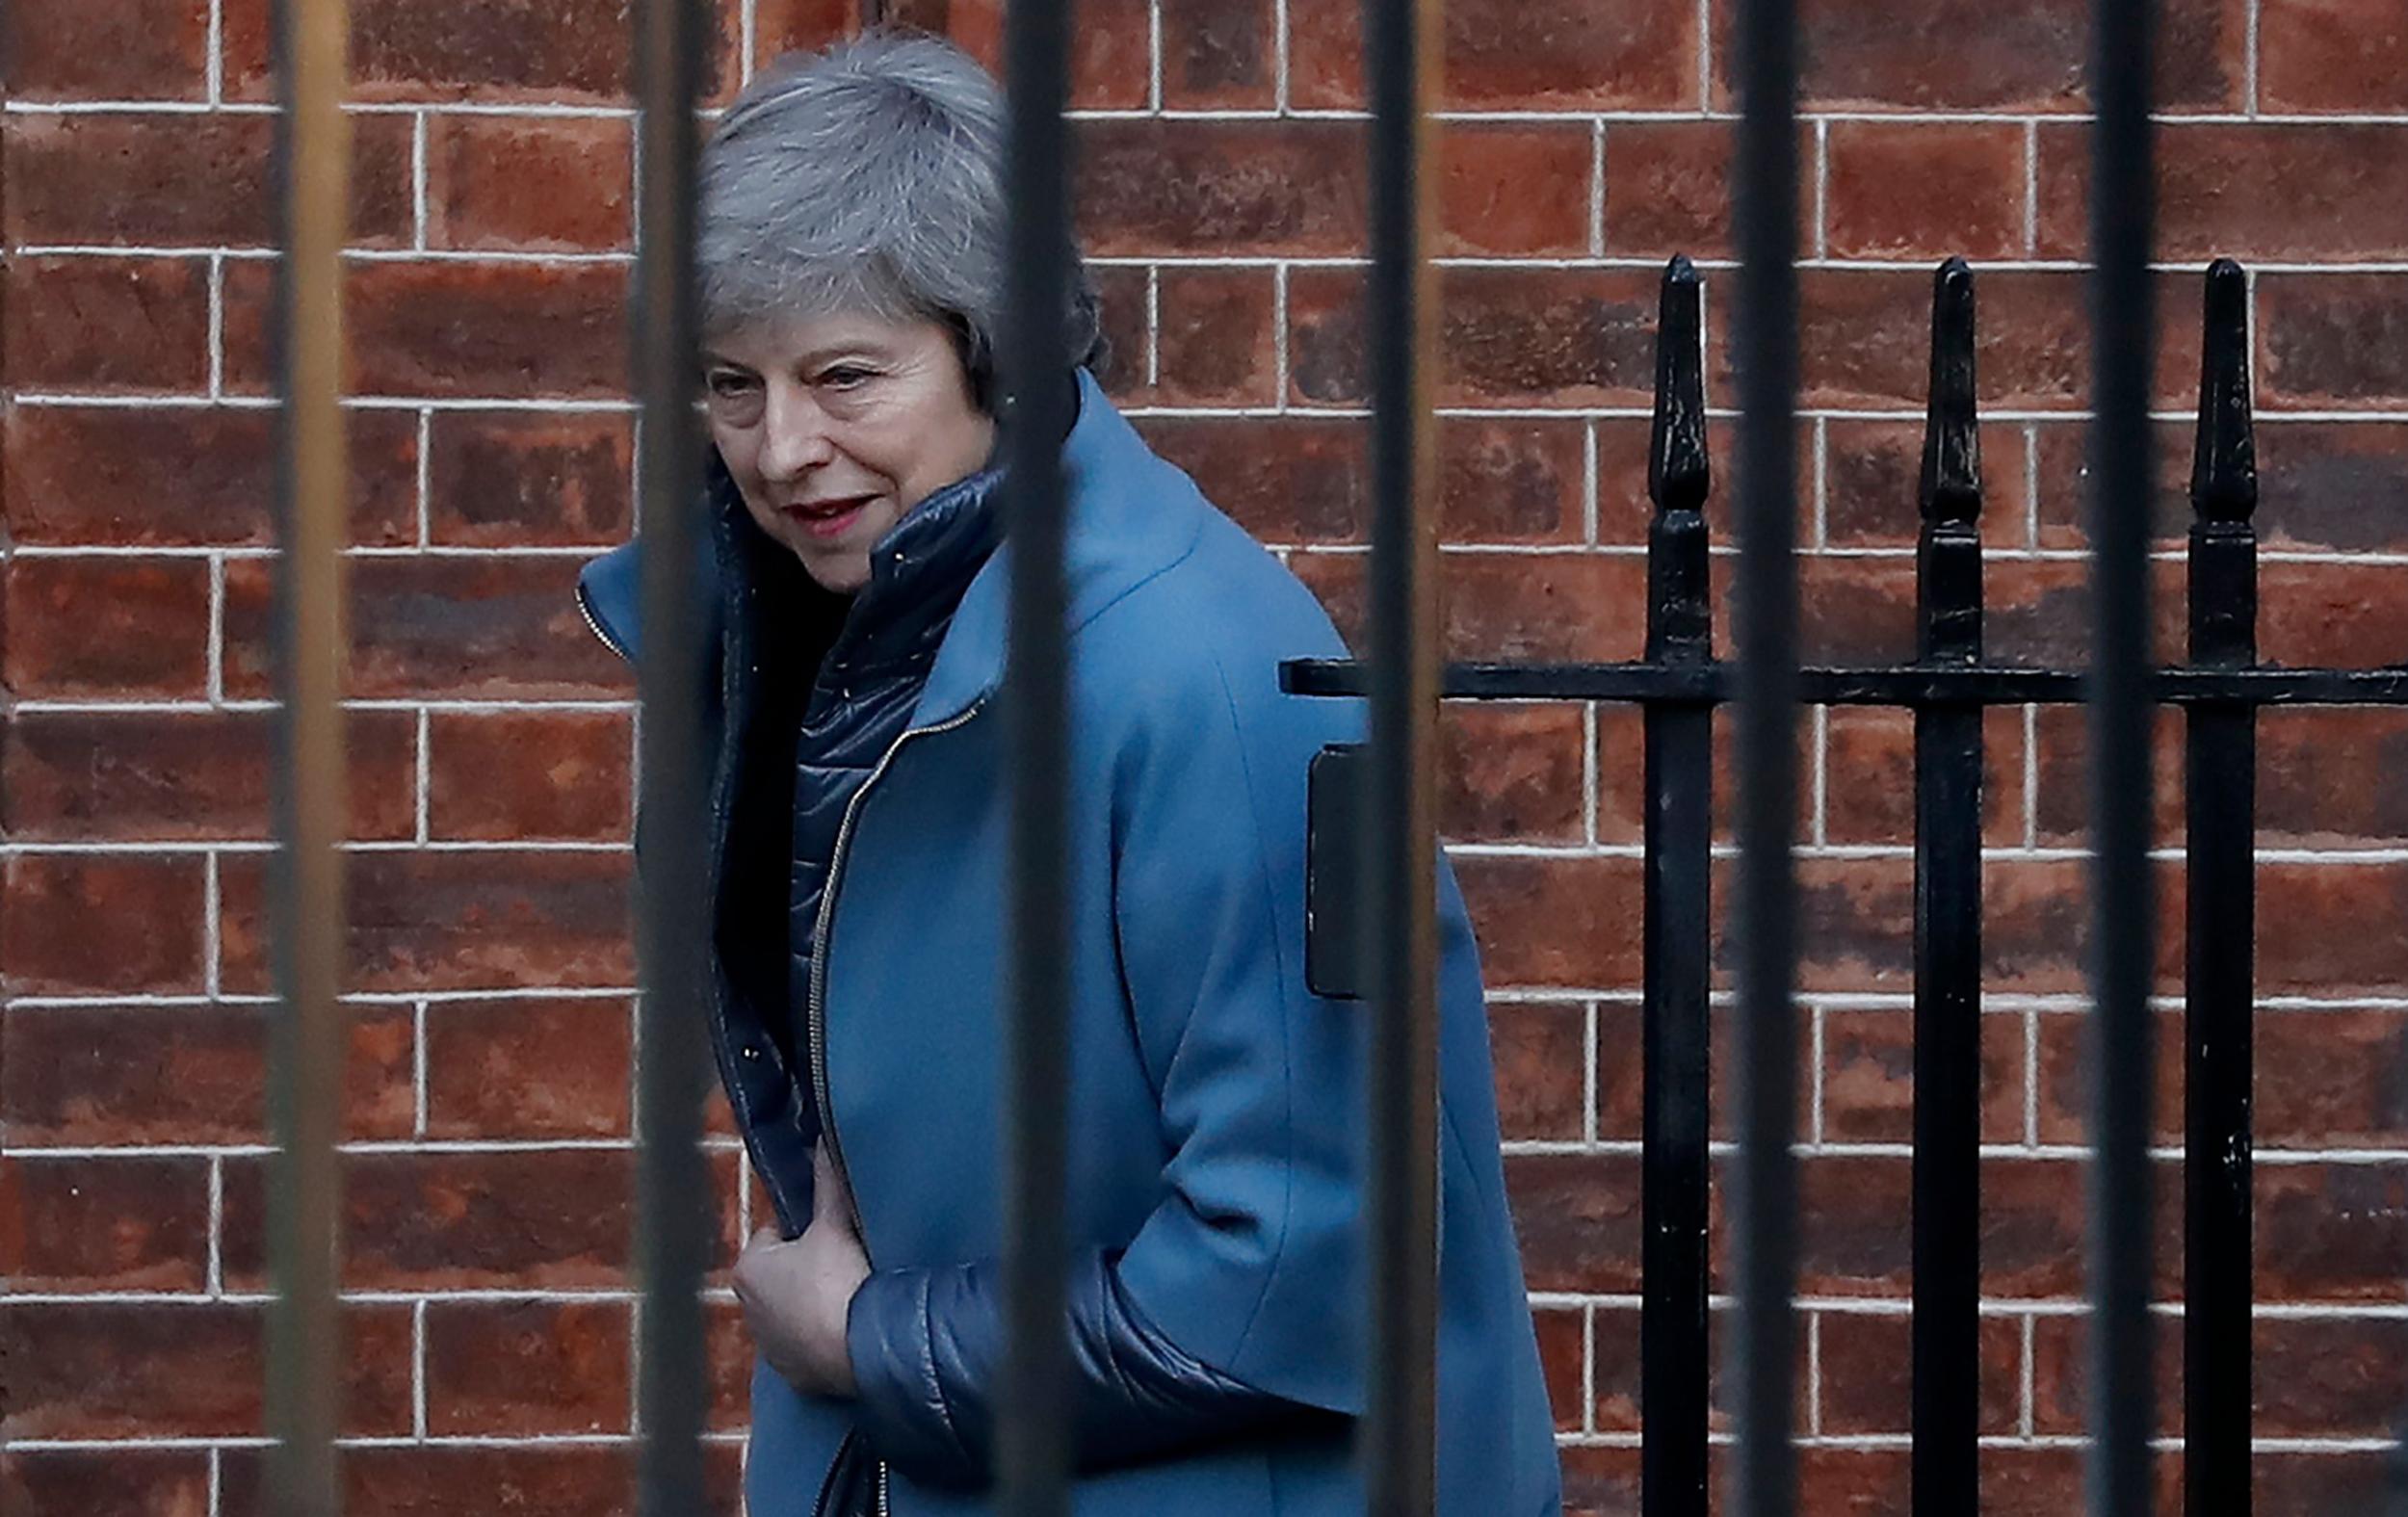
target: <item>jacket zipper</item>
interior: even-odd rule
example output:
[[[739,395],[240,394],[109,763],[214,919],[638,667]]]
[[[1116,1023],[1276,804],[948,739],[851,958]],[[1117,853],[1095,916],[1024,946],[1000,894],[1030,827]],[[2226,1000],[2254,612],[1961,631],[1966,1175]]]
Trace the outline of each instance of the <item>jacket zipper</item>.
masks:
[[[983,707],[983,697],[943,722],[904,731],[890,745],[863,783],[847,803],[832,849],[813,935],[813,955],[806,1010],[807,1034],[810,1042],[813,1085],[822,1123],[822,1139],[828,1147],[831,1168],[843,1186],[855,1233],[866,1262],[870,1254],[862,1231],[860,1212],[844,1160],[831,1101],[824,1037],[827,952],[833,911],[845,860],[861,806],[903,747],[913,739],[949,732],[968,722]],[[880,1459],[877,1478],[877,1510],[879,1517],[889,1517],[888,1466]]]
[[[575,588],[575,600],[582,616],[592,635],[612,652],[625,661],[629,658],[627,650],[606,631],[592,608],[585,585],[579,584]]]

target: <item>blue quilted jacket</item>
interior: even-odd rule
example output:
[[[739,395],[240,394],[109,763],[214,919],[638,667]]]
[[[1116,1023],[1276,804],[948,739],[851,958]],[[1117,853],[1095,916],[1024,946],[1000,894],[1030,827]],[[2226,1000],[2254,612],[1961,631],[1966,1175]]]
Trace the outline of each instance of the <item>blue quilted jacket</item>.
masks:
[[[1073,865],[1069,1226],[1079,1258],[1070,1288],[1084,1398],[1069,1410],[1080,1444],[1080,1517],[1360,1513],[1363,1498],[1348,1437],[1364,1380],[1364,1007],[1311,995],[1303,972],[1307,765],[1324,745],[1361,740],[1357,704],[1282,694],[1279,661],[1345,652],[1313,595],[1141,441],[1084,374],[1079,420],[1065,443],[1073,670],[1069,836]],[[874,1272],[851,1314],[858,1400],[807,1397],[757,1365],[746,1484],[751,1517],[817,1517],[839,1486],[860,1486],[903,1517],[982,1513],[1001,1210],[1007,823],[1001,714],[1009,542],[964,591],[903,728],[854,791],[825,880],[808,1013],[783,1048],[741,1014],[743,976],[722,931],[713,1037],[746,1140],[789,1228],[810,1216],[810,1145],[829,1128],[851,1187]],[[1546,1517],[1561,1508],[1552,1427],[1505,1198],[1477,952],[1451,875],[1441,884],[1440,1510],[1450,1517]],[[626,549],[590,566],[580,590],[601,631],[631,654],[637,641],[634,564]],[[730,641],[743,608],[722,606],[722,655],[747,656]]]

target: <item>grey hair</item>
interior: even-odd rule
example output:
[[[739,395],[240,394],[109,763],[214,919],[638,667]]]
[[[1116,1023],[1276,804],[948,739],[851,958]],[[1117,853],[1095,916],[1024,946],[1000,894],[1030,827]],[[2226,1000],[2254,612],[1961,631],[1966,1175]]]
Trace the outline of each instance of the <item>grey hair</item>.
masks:
[[[949,42],[924,35],[873,31],[816,54],[793,55],[758,78],[732,103],[702,150],[699,168],[696,253],[702,326],[714,336],[779,315],[860,311],[892,320],[932,318],[953,331],[981,406],[995,411],[995,353],[1002,335],[1008,224],[1003,178],[1007,110],[997,84],[975,61]],[[1063,359],[1094,366],[1105,357],[1097,298],[1074,238]]]

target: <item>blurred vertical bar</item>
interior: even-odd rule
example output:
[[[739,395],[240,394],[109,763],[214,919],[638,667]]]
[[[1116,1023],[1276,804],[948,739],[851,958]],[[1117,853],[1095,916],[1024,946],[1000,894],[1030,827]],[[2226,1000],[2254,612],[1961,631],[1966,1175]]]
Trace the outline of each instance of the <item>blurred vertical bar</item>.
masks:
[[[1642,1506],[1648,1517],[1705,1517],[1710,1508],[1708,1268],[1711,1101],[1709,1022],[1711,954],[1712,706],[1657,701],[1644,707],[1643,1074],[1643,1233],[1641,1335]],[[1652,664],[1693,667],[1712,663],[1708,527],[1702,514],[1711,481],[1704,401],[1702,288],[1695,269],[1685,255],[1666,268],[1661,299],[1648,492],[1655,508],[1648,543],[1647,659]]]
[[[1918,1513],[1976,1512],[1977,1502],[1979,1228],[1981,873],[1983,711],[1977,704],[1920,706],[1915,715],[1916,857],[1913,1207],[1913,1508]],[[1979,662],[1982,639],[1981,481],[1976,378],[1976,302],[1973,274],[1961,258],[1950,258],[1935,277],[1928,413],[1920,490],[1919,661],[1928,667],[1969,667]]]
[[[1739,656],[1740,869],[1736,929],[1740,945],[1739,1152],[1735,1175],[1737,1321],[1732,1366],[1737,1400],[1736,1517],[1778,1517],[1794,1509],[1795,1459],[1792,1442],[1794,1331],[1792,1310],[1797,1257],[1795,1133],[1796,1036],[1793,1020],[1795,757],[1797,587],[1795,565],[1798,154],[1794,0],[1741,0],[1738,33],[1741,103],[1736,158],[1740,421],[1736,635]]]
[[[1008,1337],[998,1428],[999,1511],[1009,1517],[1060,1517],[1068,1511],[1067,1478],[1071,1458],[1065,1300],[1065,1093],[1068,1087],[1066,877],[1068,670],[1063,558],[1066,500],[1059,452],[1074,417],[1073,354],[1065,347],[1069,286],[1069,132],[1062,117],[1068,87],[1069,0],[1012,0],[1007,15],[1008,265],[1002,375],[1010,408],[1004,436],[1010,572],[1008,660],[1006,681],[1012,850],[1009,1078],[1004,1108],[1007,1169],[1004,1267]]]
[[[1369,591],[1371,740],[1366,874],[1369,902],[1366,980],[1371,1014],[1369,1255],[1371,1293],[1371,1356],[1362,1444],[1369,1510],[1382,1517],[1419,1517],[1433,1510],[1437,1258],[1437,1083],[1434,764],[1436,698],[1434,425],[1431,410],[1437,309],[1432,268],[1433,196],[1419,193],[1438,180],[1430,116],[1439,95],[1440,0],[1365,0],[1366,72],[1373,109],[1368,358],[1374,401],[1370,442],[1374,493]]]
[[[637,1055],[639,1152],[636,1256],[641,1291],[638,1331],[639,1511],[645,1517],[692,1517],[707,1508],[700,1437],[708,1399],[700,1291],[713,1238],[708,1166],[700,1146],[706,1069],[698,1021],[708,1004],[704,949],[709,937],[704,698],[710,665],[696,569],[706,527],[694,504],[702,475],[702,446],[694,406],[698,376],[694,254],[696,130],[694,114],[705,35],[704,0],[635,0],[638,104],[638,247],[633,313],[632,375],[640,410],[639,495],[642,541],[640,759],[642,864],[638,882],[641,996]]]
[[[2185,1492],[2187,1517],[2247,1517],[2251,1508],[2252,1306],[2251,1094],[2253,1071],[2255,708],[2245,703],[2202,703],[2186,708],[2186,815],[2187,859],[2186,1000]],[[2189,537],[2189,655],[2195,667],[2244,668],[2256,664],[2257,540],[2251,518],[2259,497],[2251,416],[2247,277],[2238,263],[2219,259],[2207,273],[2201,389],[2190,493],[2195,515]]]
[[[270,1261],[275,1299],[270,1321],[267,1407],[272,1437],[267,1505],[278,1517],[331,1517],[341,1506],[334,1440],[341,1404],[337,1308],[340,1207],[339,1131],[348,1018],[339,999],[345,923],[342,867],[346,755],[340,684],[346,650],[343,572],[348,471],[341,397],[343,355],[342,249],[349,219],[350,127],[340,106],[346,84],[348,19],[345,0],[282,0],[277,9],[278,147],[284,235],[276,321],[280,404],[275,644],[279,738],[274,779],[278,847],[272,877],[278,996],[269,1096],[276,1151],[270,1192]]]
[[[2095,0],[2090,81],[2098,116],[2092,131],[2091,245],[2092,419],[2088,446],[2095,632],[2089,687],[2090,814],[2093,828],[2090,1057],[2094,1157],[2089,1172],[2090,1396],[2087,1498],[2093,1517],[2138,1517],[2150,1510],[2153,1382],[2149,1313],[2152,1188],[2148,1141],[2153,1091],[2150,993],[2154,955],[2154,893],[2147,856],[2151,829],[2148,546],[2152,484],[2149,416],[2154,327],[2148,263],[2153,234],[2152,0]]]

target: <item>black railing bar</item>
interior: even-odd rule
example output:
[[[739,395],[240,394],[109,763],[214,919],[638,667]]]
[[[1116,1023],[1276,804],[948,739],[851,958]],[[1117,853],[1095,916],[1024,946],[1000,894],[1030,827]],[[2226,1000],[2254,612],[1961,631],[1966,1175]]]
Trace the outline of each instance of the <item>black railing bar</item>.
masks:
[[[1712,955],[1711,868],[1714,784],[1710,706],[1659,703],[1645,713],[1644,752],[1642,1127],[1641,1502],[1649,1517],[1704,1517],[1711,1507],[1708,1268],[1711,1103],[1709,1016]],[[1712,660],[1712,611],[1704,508],[1710,492],[1711,467],[1703,403],[1704,291],[1688,259],[1674,258],[1663,275],[1657,338],[1657,404],[1650,443],[1647,648],[1650,660],[1672,666],[1703,666]]]
[[[644,639],[638,665],[639,806],[645,856],[637,876],[640,995],[636,1048],[636,1200],[638,1509],[642,1517],[690,1517],[707,1506],[701,1437],[710,1401],[701,1292],[715,1228],[700,1098],[708,1076],[694,1020],[707,1001],[708,900],[705,706],[711,652],[694,565],[704,549],[705,523],[694,502],[704,456],[693,399],[699,370],[694,244],[697,97],[702,71],[704,9],[689,0],[638,0],[632,10],[638,103],[637,250],[631,315],[632,387],[639,406],[637,477]]]
[[[1364,7],[1365,73],[1374,113],[1368,135],[1371,186],[1368,364],[1373,378],[1369,446],[1374,486],[1368,591],[1370,737],[1364,867],[1369,913],[1362,974],[1372,1013],[1367,1115],[1369,1135],[1366,1256],[1371,1305],[1365,1424],[1358,1442],[1368,1510],[1379,1517],[1425,1517],[1435,1505],[1438,1098],[1436,977],[1436,467],[1432,403],[1436,374],[1437,289],[1427,258],[1435,244],[1435,197],[1420,192],[1438,178],[1430,114],[1439,99],[1441,0],[1374,0]]]
[[[1720,704],[1738,699],[1737,666],[1728,662],[1693,667],[1640,663],[1453,664],[1441,670],[1440,694],[1445,699],[1581,700]],[[1797,670],[1798,698],[1807,705],[1906,706],[1969,702],[1983,705],[2071,704],[2082,701],[2089,677],[2081,670],[2001,666],[1928,668],[1906,666],[1808,666]],[[2408,706],[2408,668],[2205,668],[2166,667],[2144,672],[2144,693],[2151,702],[2181,705],[2214,702],[2267,706]],[[1294,660],[1281,665],[1282,690],[1307,696],[1360,697],[1368,686],[1362,666],[1355,661]]]
[[[1735,153],[1739,424],[1738,564],[1734,593],[1739,705],[1737,829],[1742,852],[1736,901],[1741,1000],[1735,1066],[1741,1155],[1733,1173],[1735,1275],[1739,1302],[1730,1358],[1737,1451],[1733,1465],[1733,1517],[1788,1517],[1796,1504],[1793,1404],[1795,1325],[1792,1312],[1798,1255],[1794,1066],[1795,887],[1793,857],[1797,787],[1796,755],[1798,587],[1794,548],[1798,353],[1796,43],[1795,0],[1741,0],[1738,13],[1738,77],[1742,107]]]
[[[275,129],[285,256],[278,276],[275,334],[280,401],[274,661],[279,699],[274,774],[275,850],[270,882],[276,993],[268,1095],[275,1151],[269,1190],[269,1258],[275,1301],[270,1315],[265,1394],[268,1431],[267,1509],[277,1517],[333,1517],[343,1506],[335,1442],[341,1400],[338,1309],[341,1199],[339,1134],[349,1015],[340,996],[347,920],[340,843],[347,819],[346,751],[340,689],[347,651],[342,562],[349,473],[340,398],[344,351],[341,250],[350,212],[351,126],[343,113],[349,33],[346,0],[288,0],[277,8],[275,65],[281,105]]]
[[[2252,1290],[2251,1105],[2253,1062],[2256,746],[2255,707],[2213,702],[2187,711],[2186,741],[2186,887],[2185,1167],[2185,1493],[2188,1517],[2246,1517],[2251,1505]],[[2258,484],[2251,421],[2247,276],[2227,259],[2210,269],[2205,288],[2200,414],[2195,439],[2188,601],[2190,659],[2201,667],[2246,667],[2256,661],[2257,571],[2254,513]]]
[[[1912,1202],[1912,1504],[1918,1513],[1977,1511],[1978,1377],[1968,1370],[1978,1363],[1980,1035],[1983,710],[1978,702],[1922,705],[1915,711],[1915,855]],[[1957,668],[1979,664],[1982,641],[1982,552],[1977,521],[1982,503],[1976,358],[1976,295],[1971,269],[1952,257],[1935,275],[1928,415],[1919,493],[1918,663]]]
[[[2087,1277],[2095,1313],[2088,1338],[2086,1495],[2090,1517],[2139,1517],[2151,1510],[2153,1472],[2149,1442],[2155,1412],[2150,1297],[2153,1193],[2147,1148],[2154,1084],[2154,1027],[2146,1006],[2154,961],[2155,881],[2146,857],[2152,824],[2149,548],[2154,484],[2151,452],[2133,444],[2146,433],[2154,356],[2154,296],[2148,263],[2154,233],[2153,131],[2148,113],[2154,56],[2154,0],[2093,0],[2089,82],[2099,117],[2091,131],[2090,248],[2095,268],[2088,280],[2094,414],[2087,431],[2093,634],[2089,689],[2089,814],[2092,836],[2090,980],[2096,1006],[2088,1025],[2094,1158],[2088,1169]]]
[[[1073,419],[1072,367],[1081,358],[1064,348],[1070,291],[1070,135],[1061,118],[1068,92],[1069,0],[1014,0],[1007,32],[1008,242],[1002,380],[1009,408],[1002,438],[1009,562],[1008,656],[1004,692],[1009,795],[1008,1084],[1002,1104],[1006,1183],[1003,1265],[1007,1335],[997,1419],[997,1510],[1010,1517],[1060,1517],[1069,1511],[1072,1419],[1068,1414],[1070,1350],[1066,1324],[1068,1016],[1067,845],[1069,678],[1064,580],[1065,497],[1060,449]]]

